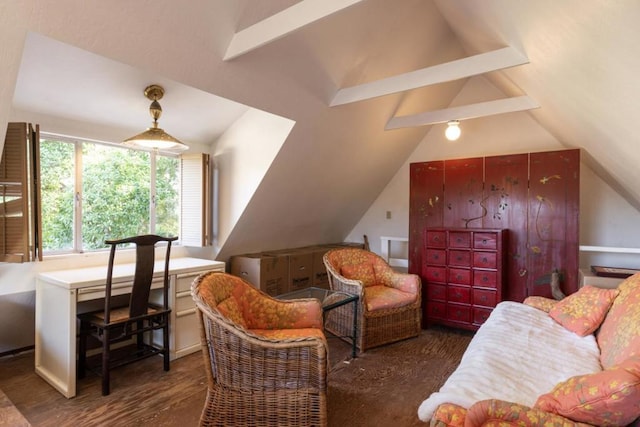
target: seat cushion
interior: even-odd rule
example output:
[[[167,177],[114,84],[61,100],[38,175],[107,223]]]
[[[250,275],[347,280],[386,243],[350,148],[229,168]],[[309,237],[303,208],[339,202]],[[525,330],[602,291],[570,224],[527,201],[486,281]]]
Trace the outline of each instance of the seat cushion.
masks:
[[[306,338],[320,338],[324,339],[325,337],[323,333],[320,329],[312,328],[303,328],[299,329],[250,329],[250,332],[270,339],[279,340]]]
[[[368,311],[373,311],[387,309],[397,308],[406,306],[416,301],[416,295],[398,290],[390,287],[379,285],[365,287],[364,294],[365,303]]]

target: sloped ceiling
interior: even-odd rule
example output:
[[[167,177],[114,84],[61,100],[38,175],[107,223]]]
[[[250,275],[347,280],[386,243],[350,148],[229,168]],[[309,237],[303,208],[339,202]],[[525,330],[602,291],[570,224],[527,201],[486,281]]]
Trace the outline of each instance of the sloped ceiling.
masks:
[[[386,124],[395,116],[406,116],[447,108],[464,83],[465,78],[376,97],[342,105],[330,106],[339,89],[365,84],[507,47],[514,48],[529,60],[525,64],[483,74],[508,97],[529,96],[539,107],[528,113],[567,147],[583,147],[593,168],[636,207],[640,206],[638,135],[634,127],[639,104],[640,84],[633,73],[639,66],[637,21],[640,17],[640,3],[631,0],[612,2],[568,0],[563,1],[381,0],[345,1],[345,9],[338,10],[233,58],[223,59],[236,33],[301,2],[290,0],[192,0],[188,4],[174,0],[115,2],[60,0],[56,2],[26,1],[0,3],[0,37],[5,48],[0,53],[0,127],[15,119],[29,120],[30,107],[14,104],[23,47],[30,31],[139,70],[136,82],[120,75],[109,79],[113,96],[130,99],[132,87],[139,87],[144,77],[165,79],[177,88],[227,99],[241,105],[264,110],[294,120],[296,124],[217,257],[223,260],[236,253],[335,241],[345,237],[431,127],[427,125],[385,130]],[[66,83],[60,96],[87,89]],[[179,138],[180,119],[165,129]],[[71,115],[73,108],[67,105],[57,116]],[[166,117],[177,112],[163,103]],[[187,115],[181,122],[195,126]]]

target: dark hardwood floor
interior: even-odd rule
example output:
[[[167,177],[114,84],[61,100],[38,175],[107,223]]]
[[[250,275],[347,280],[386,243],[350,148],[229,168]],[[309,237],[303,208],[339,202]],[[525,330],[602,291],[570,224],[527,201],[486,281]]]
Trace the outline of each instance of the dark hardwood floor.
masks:
[[[34,372],[34,355],[32,351],[0,359],[0,388],[33,426],[197,426],[206,393],[206,382],[201,352],[195,353],[173,361],[169,372],[162,371],[162,358],[155,357],[111,371],[111,395],[102,397],[100,377],[90,372],[77,383],[77,396],[68,400]]]
[[[198,352],[172,361],[169,373],[163,370],[161,357],[154,357],[113,370],[111,377],[111,393],[107,396],[101,396],[101,378],[89,370],[85,378],[77,381],[77,396],[68,400],[34,372],[34,351],[28,351],[20,354],[0,358],[0,388],[32,426],[75,426],[158,427],[178,426],[182,427],[197,426],[206,395],[207,387],[202,355]],[[350,357],[351,345],[333,337],[328,340],[330,351],[330,358],[335,364]]]

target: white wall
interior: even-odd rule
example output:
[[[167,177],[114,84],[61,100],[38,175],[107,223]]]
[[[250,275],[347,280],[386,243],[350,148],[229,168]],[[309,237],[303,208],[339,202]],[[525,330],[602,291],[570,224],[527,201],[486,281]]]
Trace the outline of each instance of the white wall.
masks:
[[[221,247],[244,210],[291,130],[295,122],[291,120],[255,109],[251,109],[240,118],[219,138],[213,151],[214,163],[218,176],[218,197],[217,204],[220,208],[217,217],[217,231],[216,246]]]
[[[433,125],[430,131],[347,237],[348,241],[363,241],[362,235],[368,235],[371,249],[380,254],[380,236],[408,237],[409,211],[409,163],[436,160],[547,151],[570,148],[564,146],[535,122],[527,112],[519,112],[461,122],[462,136],[457,142],[448,142],[444,136],[445,125]],[[640,248],[640,213],[636,210],[585,165],[581,163],[580,245],[628,247]],[[500,98],[505,96],[481,76],[469,80],[454,100],[452,106],[473,103],[480,99]],[[583,254],[580,260],[580,266],[603,265],[640,268],[640,255],[628,256],[605,254]],[[386,219],[387,210],[391,212],[391,219]]]

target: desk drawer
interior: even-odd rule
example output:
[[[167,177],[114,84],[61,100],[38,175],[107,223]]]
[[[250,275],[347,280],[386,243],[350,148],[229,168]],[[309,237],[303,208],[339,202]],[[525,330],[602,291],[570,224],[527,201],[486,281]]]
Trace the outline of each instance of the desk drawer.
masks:
[[[77,289],[77,300],[78,302],[102,299],[105,297],[105,291],[106,285],[91,287]],[[112,283],[112,296],[123,295],[130,294],[133,284],[132,282]],[[155,278],[152,283],[151,289],[161,289],[163,284],[163,278]]]
[[[176,353],[177,358],[185,355],[185,350],[189,350],[189,352],[199,349],[200,343],[200,327],[198,323],[198,319],[195,307],[194,309],[175,313],[176,315],[174,325],[174,335],[175,339],[174,346],[171,351]]]
[[[175,307],[175,312],[180,312],[191,309],[196,307],[195,303],[191,295],[190,291],[183,291],[185,292],[180,292],[176,294]]]
[[[176,279],[176,293],[188,291],[190,292],[191,285],[194,280],[205,271],[197,271],[199,272],[187,273],[178,275]]]

